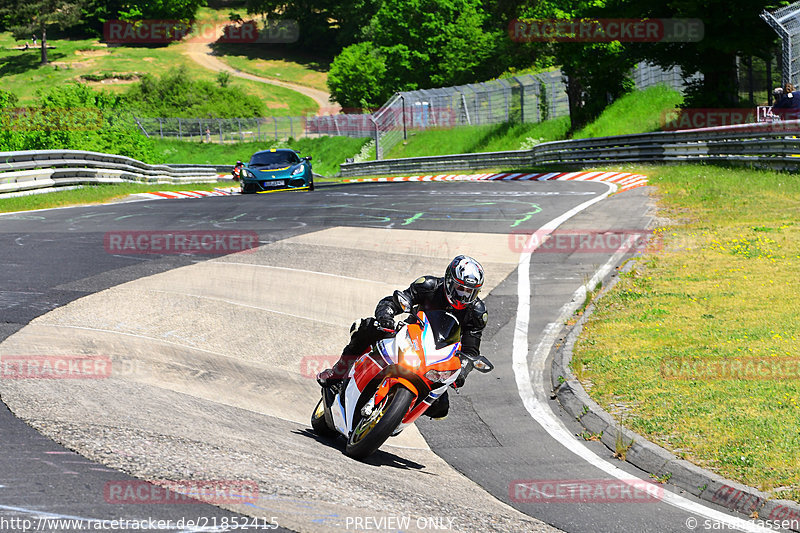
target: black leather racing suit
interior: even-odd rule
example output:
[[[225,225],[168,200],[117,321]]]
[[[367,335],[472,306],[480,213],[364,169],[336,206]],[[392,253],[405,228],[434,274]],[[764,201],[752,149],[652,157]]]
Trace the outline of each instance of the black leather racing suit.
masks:
[[[413,307],[423,311],[436,310],[443,310],[455,315],[461,326],[461,351],[469,355],[476,356],[480,355],[480,345],[482,332],[486,325],[488,316],[485,305],[479,298],[463,309],[456,309],[451,306],[445,295],[443,278],[432,276],[423,276],[414,281],[404,292],[411,302]],[[395,315],[402,313],[402,309],[395,306],[392,296],[386,296],[377,305],[374,319],[362,319],[360,324],[353,324],[350,343],[344,348],[340,359],[333,367],[334,375],[341,378],[345,376],[351,364],[374,344],[386,335],[374,326],[374,320],[389,326],[393,323]],[[435,418],[444,417],[449,409],[449,399],[446,391],[425,413]],[[463,384],[463,377],[458,380]]]

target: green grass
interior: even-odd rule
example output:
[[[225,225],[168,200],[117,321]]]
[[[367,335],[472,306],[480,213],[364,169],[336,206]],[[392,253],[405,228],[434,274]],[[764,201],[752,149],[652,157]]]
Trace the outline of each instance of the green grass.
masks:
[[[795,219],[800,206],[800,177],[783,173],[692,165],[630,169],[645,175],[657,186],[663,215],[674,223],[658,231],[656,245],[598,304],[575,348],[573,367],[594,398],[628,427],[688,460],[728,477],[787,499],[800,500],[800,432],[798,428],[800,392],[800,309],[796,298],[797,272],[800,267],[800,226]],[[674,358],[719,363],[749,357],[765,358],[769,366],[794,360],[794,372],[769,379],[740,379],[718,372],[707,375],[681,375],[679,380],[661,372],[675,367]]]
[[[11,198],[0,199],[0,212],[10,212],[52,208],[76,205],[87,205],[107,202],[125,197],[131,194],[163,190],[212,190],[216,187],[232,187],[234,182],[218,182],[216,183],[162,184],[140,184],[136,183],[88,185],[78,189],[68,190]]]
[[[220,44],[213,47],[220,55],[220,59],[232,67],[247,73],[262,77],[269,78],[306,86],[328,92],[327,79],[328,63],[312,57],[293,52],[291,53],[274,46],[239,44]]]
[[[247,161],[254,152],[275,147],[288,147],[299,151],[304,155],[312,156],[312,165],[315,172],[324,176],[331,176],[338,173],[340,163],[359,152],[368,139],[341,137],[320,137],[314,138],[291,139],[286,142],[253,142],[222,144],[189,142],[176,140],[154,139],[155,147],[155,155],[151,163],[161,163],[226,164],[233,164],[238,160]]]
[[[216,73],[202,67],[184,55],[187,43],[173,43],[167,46],[109,46],[92,39],[62,39],[47,41],[56,48],[49,51],[50,65],[39,65],[40,53],[38,49],[23,51],[10,49],[21,43],[13,40],[10,33],[0,33],[0,76],[3,88],[18,96],[22,105],[33,103],[37,89],[50,87],[72,81],[82,81],[81,75],[99,75],[115,73],[128,75],[146,72],[157,74],[173,70],[183,65],[191,77],[216,83]],[[230,84],[258,97],[266,104],[268,116],[304,115],[318,110],[318,106],[311,98],[291,90],[258,82],[236,78],[232,78]],[[125,80],[115,83],[89,82],[90,86],[117,93],[125,91],[136,80]]]
[[[644,90],[628,93],[607,107],[600,116],[590,124],[574,133],[572,137],[576,139],[650,132],[660,130],[663,125],[667,112],[675,108],[682,103],[683,97],[679,92],[664,85],[657,85]]]
[[[407,143],[399,143],[384,157],[388,158],[415,157],[422,156],[509,150],[517,150],[529,147],[536,143],[563,139],[569,127],[569,119],[564,117],[539,123],[506,123],[482,126],[469,126],[446,129],[432,129],[421,131],[410,132]]]

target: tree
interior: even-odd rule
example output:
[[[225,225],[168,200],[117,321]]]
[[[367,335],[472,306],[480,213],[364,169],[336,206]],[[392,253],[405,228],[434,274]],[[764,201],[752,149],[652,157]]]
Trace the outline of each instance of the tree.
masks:
[[[332,98],[338,102],[343,108],[376,107],[386,101],[392,93],[390,89],[387,90],[385,81],[386,67],[384,58],[375,48],[372,42],[363,42],[346,47],[334,60],[329,71],[327,82]]]
[[[55,25],[61,29],[65,29],[78,24],[80,21],[82,0],[4,0],[0,6],[0,18],[4,19],[11,30],[15,39],[26,39],[36,32],[41,33],[41,64],[48,64],[46,31],[48,25]]]
[[[570,111],[571,130],[575,131],[597,117],[608,104],[634,88],[629,74],[636,62],[623,44],[617,41],[607,42],[576,42],[549,42],[551,52],[565,77]],[[518,13],[520,18],[568,20],[609,17],[605,0],[582,0],[577,2],[570,0],[548,0],[520,6]]]
[[[300,38],[297,45],[304,50],[328,54],[333,57],[344,47],[362,40],[362,31],[379,7],[382,0],[245,0],[248,13],[261,15],[272,19],[295,20],[300,28]]]
[[[497,33],[487,32],[483,26],[487,19],[479,0],[385,0],[371,21],[366,33],[384,56],[387,70],[386,82],[392,86],[395,91],[463,84],[492,77],[502,71],[492,67],[488,59],[493,56],[494,44],[502,37]]]
[[[649,43],[631,46],[631,55],[665,67],[679,66],[686,77],[699,71],[703,79],[689,87],[684,104],[695,107],[736,107],[739,103],[737,80],[737,57],[756,56],[766,60],[770,60],[776,37],[773,31],[758,15],[765,9],[771,10],[787,3],[773,0],[699,0],[692,2],[681,0],[617,0],[615,11],[622,15],[652,18],[686,18],[702,20],[704,28],[703,38],[697,42]]]

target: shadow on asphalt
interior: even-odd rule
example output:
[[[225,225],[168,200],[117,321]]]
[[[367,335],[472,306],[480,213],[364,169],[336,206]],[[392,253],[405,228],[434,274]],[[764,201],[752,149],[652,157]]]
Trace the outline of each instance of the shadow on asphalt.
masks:
[[[425,466],[416,462],[380,449],[373,454],[360,462],[367,465],[379,467],[384,466],[405,470],[424,470]],[[344,454],[344,442],[343,438],[337,437],[330,438],[320,436],[308,429],[294,430],[294,434],[301,435],[312,439],[323,445],[340,451]]]

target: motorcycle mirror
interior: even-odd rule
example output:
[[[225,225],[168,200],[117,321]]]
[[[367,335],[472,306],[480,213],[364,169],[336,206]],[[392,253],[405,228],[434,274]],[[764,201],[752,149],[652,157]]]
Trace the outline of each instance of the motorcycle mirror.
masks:
[[[493,370],[494,368],[493,364],[489,360],[483,356],[480,356],[472,360],[473,364],[473,368],[478,371],[483,373],[487,373]]]
[[[411,311],[411,302],[407,295],[401,291],[395,290],[393,294],[393,301],[403,312],[407,313]]]

